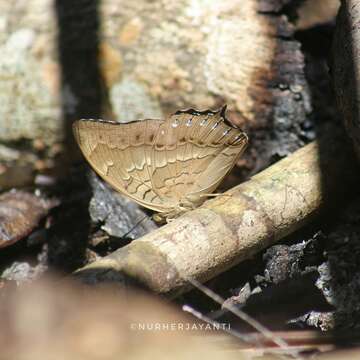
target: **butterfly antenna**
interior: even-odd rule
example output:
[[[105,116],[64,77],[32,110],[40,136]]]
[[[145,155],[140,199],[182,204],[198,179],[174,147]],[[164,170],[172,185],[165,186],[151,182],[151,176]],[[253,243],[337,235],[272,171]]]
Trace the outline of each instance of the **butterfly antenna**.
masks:
[[[146,214],[144,217],[137,222],[136,223],[127,233],[122,236],[124,238],[125,238],[137,227],[146,219],[149,217]]]

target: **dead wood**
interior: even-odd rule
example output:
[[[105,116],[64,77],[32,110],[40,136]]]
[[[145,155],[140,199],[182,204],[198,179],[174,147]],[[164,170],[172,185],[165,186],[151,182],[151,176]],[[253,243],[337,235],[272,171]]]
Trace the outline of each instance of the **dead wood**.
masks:
[[[135,279],[155,292],[176,294],[187,289],[186,278],[190,277],[202,281],[206,281],[281,239],[299,228],[313,218],[323,207],[327,207],[346,192],[357,179],[357,171],[352,164],[352,153],[337,130],[332,129],[327,136],[304,147],[255,176],[248,181],[228,191],[231,196],[222,196],[207,202],[201,207],[133,242],[110,255],[79,270],[76,275],[86,280],[94,282],[118,278],[119,274]]]
[[[344,123],[349,135],[352,139],[358,155],[360,155],[360,128],[359,115],[360,111],[359,107],[360,95],[360,30],[358,25],[360,18],[360,0],[344,0],[341,5],[338,16],[332,51],[332,71],[334,87],[335,92],[339,109],[341,113]]]

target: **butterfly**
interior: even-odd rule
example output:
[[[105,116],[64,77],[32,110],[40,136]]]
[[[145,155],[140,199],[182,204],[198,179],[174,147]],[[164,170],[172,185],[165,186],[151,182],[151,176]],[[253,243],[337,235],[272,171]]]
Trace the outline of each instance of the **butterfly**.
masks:
[[[229,122],[225,115],[226,106],[217,111],[197,111],[192,109],[178,111],[164,120],[150,119],[130,122],[124,124],[111,121],[84,119],[78,120],[73,123],[74,136],[85,158],[96,172],[116,190],[134,200],[140,205],[158,212],[156,220],[172,219],[202,204],[234,166],[237,160],[247,146],[248,138],[244,132]]]

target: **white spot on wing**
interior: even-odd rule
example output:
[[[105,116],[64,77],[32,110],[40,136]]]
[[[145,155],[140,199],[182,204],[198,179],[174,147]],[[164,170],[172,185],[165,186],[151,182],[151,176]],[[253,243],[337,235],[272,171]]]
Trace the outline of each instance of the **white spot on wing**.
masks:
[[[208,119],[206,119],[208,118],[204,119],[200,122],[200,126],[203,126],[207,123]]]
[[[220,121],[216,122],[212,127],[211,130],[213,130],[219,125]]]

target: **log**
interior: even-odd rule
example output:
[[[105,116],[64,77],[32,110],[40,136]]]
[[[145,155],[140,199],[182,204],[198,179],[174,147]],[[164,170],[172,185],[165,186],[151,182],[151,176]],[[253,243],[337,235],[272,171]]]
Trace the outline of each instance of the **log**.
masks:
[[[356,189],[354,185],[359,179],[357,170],[352,161],[354,157],[351,150],[338,129],[332,129],[327,136],[309,144],[245,182],[227,192],[228,196],[220,196],[213,200],[208,201],[201,207],[148,234],[107,256],[77,271],[75,275],[87,282],[99,282],[111,279],[132,279],[155,292],[174,296],[188,289],[187,278],[192,278],[204,282],[244,260],[251,257],[260,250],[278,241],[307,223],[317,215],[321,209],[342,198],[349,189]]]
[[[359,107],[360,95],[360,31],[358,25],[360,18],[360,0],[343,0],[338,14],[331,59],[332,76],[337,103],[346,129],[353,142],[356,152],[360,157],[360,111]]]

